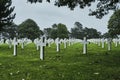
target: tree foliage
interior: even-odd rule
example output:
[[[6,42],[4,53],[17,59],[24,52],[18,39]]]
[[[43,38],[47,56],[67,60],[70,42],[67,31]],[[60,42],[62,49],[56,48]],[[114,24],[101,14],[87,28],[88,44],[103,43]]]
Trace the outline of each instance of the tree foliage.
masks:
[[[110,38],[110,36],[111,38],[110,33],[107,32],[103,34],[102,37],[103,38]]]
[[[100,38],[101,36],[101,32],[100,32],[93,28],[89,28],[85,27],[84,30],[84,34],[88,39],[95,38]]]
[[[8,26],[9,25],[4,26],[4,31],[2,31],[3,36],[7,38],[12,38],[12,39],[17,36],[17,32],[18,26],[14,23],[12,23],[12,24]]]
[[[82,39],[84,36],[83,29],[83,25],[81,23],[77,22],[74,23],[74,28],[71,28],[71,37],[79,39]]]
[[[66,25],[60,23],[58,24],[54,24],[52,27],[51,34],[51,38],[53,38],[54,39],[58,37],[62,39],[64,38],[68,38],[69,36],[68,35],[68,31]]]
[[[82,24],[78,22],[75,22],[74,27],[75,28],[71,28],[71,36],[72,38],[83,39],[84,36],[85,38],[85,36],[90,39],[91,38],[99,38],[101,35],[102,34],[95,29],[93,28],[86,28],[88,27],[83,28]]]
[[[55,0],[55,3],[54,4],[59,7],[64,6],[66,6],[72,10],[74,10],[74,8],[78,6],[82,9],[86,7],[87,5],[88,7],[92,5],[92,3],[98,2],[97,3],[96,8],[97,9],[93,11],[91,10],[90,9],[90,14],[88,15],[92,16],[96,16],[96,18],[100,18],[101,19],[104,15],[108,14],[110,10],[116,10],[118,8],[120,1],[118,0]],[[44,0],[26,0],[29,2],[33,3],[40,2],[40,3]],[[45,0],[48,2],[50,2],[50,0]]]
[[[2,31],[4,26],[9,25],[12,23],[14,18],[15,18],[15,14],[12,14],[13,11],[15,7],[11,7],[12,1],[10,0],[0,0],[0,31]]]
[[[61,23],[57,24],[53,24],[52,27],[53,28],[45,28],[43,32],[44,32],[44,33],[47,37],[48,38],[56,39],[57,37],[63,39],[64,38],[68,38],[69,36],[68,35],[69,33],[67,29],[66,25],[65,25]]]
[[[51,34],[52,28],[44,28],[43,32],[44,34],[44,36],[45,34],[47,38],[51,38]]]
[[[108,22],[108,27],[110,35],[113,37],[117,35],[120,35],[120,10],[118,10],[114,12],[112,16],[111,16],[109,21]]]
[[[51,30],[51,34],[50,34],[52,39],[56,39],[58,37],[57,34],[57,29],[53,29]]]
[[[41,31],[36,23],[36,22],[31,19],[28,19],[26,20],[19,25],[18,28],[18,33],[20,38],[22,38],[26,37],[32,40],[36,38],[40,37],[40,35],[42,35]]]

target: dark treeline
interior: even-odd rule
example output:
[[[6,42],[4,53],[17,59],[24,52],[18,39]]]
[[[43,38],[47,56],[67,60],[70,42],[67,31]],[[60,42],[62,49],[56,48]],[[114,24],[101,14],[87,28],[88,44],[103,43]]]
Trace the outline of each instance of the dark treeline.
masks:
[[[58,37],[62,39],[65,38],[72,38],[83,39],[83,37],[87,37],[88,39],[93,38],[100,38],[101,36],[101,32],[97,31],[96,29],[92,28],[83,27],[83,25],[79,22],[75,22],[73,28],[72,27],[70,31],[69,32],[66,25],[61,23],[57,24],[53,24],[52,26],[48,28],[44,28],[44,30],[40,30],[40,28],[35,21],[31,19],[28,19],[26,20],[20,24],[18,25],[17,25],[14,23],[3,28],[5,29],[2,32],[2,36],[3,34],[4,38],[12,38],[16,37],[21,38],[28,38],[32,40],[35,40],[33,39],[38,38],[42,36],[43,35],[44,35],[48,38],[56,39]]]

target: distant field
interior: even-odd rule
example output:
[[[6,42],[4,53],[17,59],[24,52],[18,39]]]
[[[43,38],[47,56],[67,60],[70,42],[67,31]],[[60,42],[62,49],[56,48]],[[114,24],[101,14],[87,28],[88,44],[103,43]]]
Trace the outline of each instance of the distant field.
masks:
[[[37,51],[35,46],[33,43],[28,45],[23,49],[21,49],[21,46],[18,46],[18,53],[16,57],[14,56],[13,55],[13,48],[11,49],[8,48],[8,45],[4,44],[5,45],[0,45],[0,80],[120,80],[120,45],[116,48],[114,47],[113,46],[111,51],[107,51],[107,49],[106,47],[103,49],[95,44],[89,44],[88,47],[88,54],[84,55],[83,53],[82,55],[82,44],[76,44],[69,46],[65,49],[64,48],[62,44],[61,49],[61,51],[60,52],[56,52],[56,46],[53,44],[50,48],[48,47],[45,48],[45,60],[43,61],[42,62],[39,58],[40,51]]]

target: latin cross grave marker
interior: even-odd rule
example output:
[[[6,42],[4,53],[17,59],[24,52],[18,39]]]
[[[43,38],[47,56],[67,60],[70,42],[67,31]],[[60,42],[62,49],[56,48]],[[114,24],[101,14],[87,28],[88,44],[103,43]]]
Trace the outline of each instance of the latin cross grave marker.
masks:
[[[44,60],[44,55],[46,43],[45,41],[45,37],[43,37],[45,36],[41,37],[41,41],[39,45],[40,45],[40,59],[43,60]]]
[[[83,44],[83,54],[86,54],[87,52],[87,45],[88,43],[86,37],[84,37]]]
[[[17,56],[17,46],[18,44],[16,36],[13,41],[14,49],[13,55],[16,56]]]

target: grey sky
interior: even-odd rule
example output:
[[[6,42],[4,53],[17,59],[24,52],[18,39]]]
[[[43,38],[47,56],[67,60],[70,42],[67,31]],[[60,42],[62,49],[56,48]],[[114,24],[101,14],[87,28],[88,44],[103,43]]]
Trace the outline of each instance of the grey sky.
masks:
[[[58,7],[53,5],[53,3],[46,3],[46,2],[34,4],[28,3],[27,0],[12,0],[13,2],[13,4],[11,5],[15,6],[15,8],[14,12],[17,14],[15,19],[14,20],[15,23],[18,24],[22,23],[25,20],[29,18],[33,19],[37,23],[41,30],[42,29],[43,31],[43,28],[52,27],[50,26],[54,24],[55,23],[61,23],[66,24],[66,25],[69,31],[73,26],[74,28],[74,23],[77,21],[81,23],[85,27],[94,28],[103,33],[107,31],[108,30],[107,27],[107,23],[112,13],[111,13],[103,18],[104,19],[100,19],[100,20],[95,18],[95,17],[88,16],[89,10],[90,9],[86,8],[82,10],[81,9],[77,7],[74,11],[72,11],[68,8],[66,7],[62,7],[58,8]],[[95,8],[94,4],[92,7],[93,8]]]

